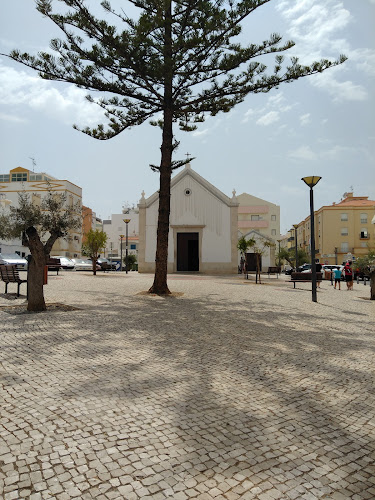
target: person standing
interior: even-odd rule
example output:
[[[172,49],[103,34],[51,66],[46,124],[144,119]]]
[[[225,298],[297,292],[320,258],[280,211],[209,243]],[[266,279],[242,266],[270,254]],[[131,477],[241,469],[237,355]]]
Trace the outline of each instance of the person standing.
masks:
[[[333,270],[335,282],[334,288],[336,289],[337,283],[339,287],[339,290],[341,290],[341,279],[342,273],[340,269],[338,268],[337,268]]]
[[[316,269],[316,273],[318,273],[322,272],[322,266],[319,261],[319,259],[316,259],[316,263],[315,265]],[[317,285],[319,289],[320,287],[320,280],[317,279]]]
[[[351,268],[352,263],[351,261],[347,261],[344,268],[344,273],[347,286],[347,290],[353,290],[353,275],[352,266]]]

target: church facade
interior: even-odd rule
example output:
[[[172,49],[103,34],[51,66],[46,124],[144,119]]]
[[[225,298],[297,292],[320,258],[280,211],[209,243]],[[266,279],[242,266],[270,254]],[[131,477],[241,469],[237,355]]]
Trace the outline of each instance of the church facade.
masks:
[[[237,273],[238,263],[238,252],[237,248],[238,236],[238,202],[234,190],[231,199],[198,174],[187,164],[184,169],[171,180],[171,201],[170,224],[168,246],[168,273],[183,272],[196,272],[210,274],[232,274]],[[157,192],[146,199],[143,192],[142,197],[138,205],[139,211],[139,229],[138,270],[142,273],[153,273],[155,268],[156,239],[159,201]]]

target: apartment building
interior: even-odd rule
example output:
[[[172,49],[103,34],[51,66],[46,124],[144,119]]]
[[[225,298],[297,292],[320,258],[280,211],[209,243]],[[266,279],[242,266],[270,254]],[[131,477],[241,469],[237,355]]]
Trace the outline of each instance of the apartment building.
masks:
[[[104,219],[102,223],[102,229],[107,235],[107,241],[105,251],[105,257],[110,258],[117,259],[121,257],[121,245],[124,257],[126,248],[126,225],[125,220],[129,220],[127,230],[128,228],[128,254],[138,254],[139,232],[139,212],[137,208],[124,207],[121,214],[112,214],[110,219]]]
[[[367,253],[369,248],[375,248],[375,227],[371,222],[375,215],[375,200],[370,200],[365,196],[354,196],[352,192],[344,193],[344,198],[338,203],[327,206],[323,206],[314,213],[316,258],[322,263],[331,264],[340,264],[349,258],[356,258]],[[311,233],[309,216],[303,221],[299,223],[297,229],[297,241],[298,247],[310,252]]]
[[[239,202],[238,213],[238,230],[245,236],[250,232],[254,230],[259,233],[275,241],[276,242],[280,237],[280,207],[272,203],[249,194],[244,193],[237,196],[238,204]]]
[[[67,203],[72,206],[78,202],[81,207],[82,201],[82,189],[69,181],[57,179],[47,173],[41,172],[37,173],[21,167],[18,167],[11,170],[7,173],[0,174],[0,197],[3,206],[18,206],[18,193],[24,192],[30,195],[32,201],[36,203],[40,202],[50,189],[54,192],[64,194],[67,199]],[[70,232],[69,238],[65,239],[62,238],[56,241],[51,252],[51,256],[56,255],[62,255],[68,257],[78,257],[81,255],[82,233],[82,229],[77,229]],[[13,240],[6,242],[0,242],[0,246],[4,253],[17,251],[22,255],[29,255],[29,250],[22,246],[21,240]]]

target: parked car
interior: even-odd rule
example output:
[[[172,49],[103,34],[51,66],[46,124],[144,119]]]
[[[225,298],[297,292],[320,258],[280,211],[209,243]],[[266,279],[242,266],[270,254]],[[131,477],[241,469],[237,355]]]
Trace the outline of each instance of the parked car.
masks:
[[[325,264],[321,266],[323,267],[322,268],[323,278],[324,280],[325,272],[326,271],[332,271],[335,269],[340,269],[341,271],[342,272],[344,268],[344,266],[340,265],[333,265]],[[343,273],[342,273],[341,280],[344,280],[344,276]]]
[[[26,259],[15,253],[11,253],[13,254],[0,254],[0,264],[11,265],[16,265],[18,270],[27,270],[27,265],[28,263]]]
[[[115,271],[116,269],[116,264],[112,262],[105,258],[98,258],[97,263],[99,264],[101,269],[107,271],[107,270],[111,270]]]
[[[298,271],[299,272],[311,272],[311,264],[306,263],[301,266],[299,266]]]
[[[52,256],[52,258],[55,258],[60,259],[60,262],[62,269],[70,270],[74,270],[75,269],[75,265],[73,261],[73,260],[63,256]]]
[[[75,258],[71,260],[74,262],[74,266],[76,271],[84,270],[88,271],[92,270],[93,266],[92,265],[92,261],[88,259],[85,259]],[[100,266],[98,264],[96,267],[96,270],[100,270]]]
[[[352,270],[353,268],[353,279],[356,280],[357,278],[361,280],[365,280],[363,279],[366,278],[366,280],[370,280],[370,268],[364,271],[362,271],[357,268],[356,269],[353,265]]]

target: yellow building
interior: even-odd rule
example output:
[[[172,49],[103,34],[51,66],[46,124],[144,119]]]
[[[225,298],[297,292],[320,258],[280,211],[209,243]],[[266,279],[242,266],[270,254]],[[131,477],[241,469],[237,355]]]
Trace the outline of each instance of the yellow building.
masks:
[[[29,193],[33,202],[39,203],[46,194],[49,188],[54,192],[64,194],[69,205],[73,206],[78,202],[81,207],[82,203],[82,189],[67,180],[60,180],[56,179],[50,175],[42,172],[36,173],[21,167],[18,167],[5,174],[0,174],[0,198],[5,197],[8,205],[18,206],[18,193],[22,192]],[[82,233],[82,229],[78,229],[70,231],[70,238],[57,240],[52,249],[51,256],[56,255],[71,257],[69,258],[81,256]],[[22,246],[20,240],[15,240],[8,242],[0,242],[4,253],[18,251],[21,255],[29,252],[29,250]]]
[[[343,201],[328,206],[324,206],[315,212],[315,240],[316,256],[322,264],[341,264],[349,258],[356,258],[367,253],[369,248],[375,248],[375,226],[370,223],[375,215],[375,200],[370,200],[364,196],[355,197],[351,191],[350,193],[345,193]],[[297,246],[304,249],[310,254],[310,216],[300,223],[297,229]]]

